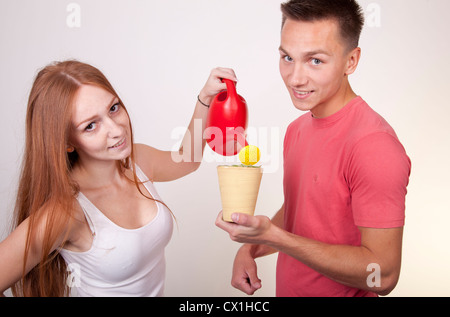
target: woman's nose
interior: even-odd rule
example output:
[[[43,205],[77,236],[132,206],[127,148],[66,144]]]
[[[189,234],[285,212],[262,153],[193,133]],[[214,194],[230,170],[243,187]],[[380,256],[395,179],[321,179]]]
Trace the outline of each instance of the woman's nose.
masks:
[[[108,135],[108,137],[112,138],[116,138],[121,137],[123,133],[122,134],[123,130],[122,127],[116,122],[112,119],[110,118],[105,121],[105,123]]]

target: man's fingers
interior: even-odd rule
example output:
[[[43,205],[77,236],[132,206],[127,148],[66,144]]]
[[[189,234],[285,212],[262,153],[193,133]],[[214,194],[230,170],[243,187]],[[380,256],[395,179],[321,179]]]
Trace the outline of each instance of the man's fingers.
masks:
[[[263,222],[261,216],[252,216],[247,214],[239,213],[233,213],[231,217],[234,223],[243,227],[252,228],[256,228],[260,227]]]
[[[255,274],[255,276],[248,279],[251,286],[254,290],[256,290],[262,287],[261,282],[261,281]]]
[[[232,282],[232,286],[242,291],[248,295],[253,295],[261,286],[260,280],[258,278],[258,282],[254,284],[251,282],[250,278],[245,278],[241,277],[239,280],[233,281]]]

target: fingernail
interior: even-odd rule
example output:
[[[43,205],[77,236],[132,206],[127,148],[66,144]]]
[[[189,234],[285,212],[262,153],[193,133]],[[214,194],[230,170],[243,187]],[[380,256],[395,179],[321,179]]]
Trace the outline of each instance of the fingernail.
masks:
[[[235,213],[233,213],[231,217],[234,222],[238,222],[239,218],[239,214]]]

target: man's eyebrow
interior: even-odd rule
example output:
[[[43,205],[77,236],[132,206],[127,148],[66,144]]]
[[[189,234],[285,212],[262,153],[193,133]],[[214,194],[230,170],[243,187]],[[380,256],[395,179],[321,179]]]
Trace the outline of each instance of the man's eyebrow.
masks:
[[[280,51],[288,55],[289,55],[285,49],[284,50],[282,46],[280,46],[279,48],[279,52]]]
[[[305,56],[310,56],[322,54],[323,55],[331,56],[333,55],[329,52],[324,50],[318,49],[320,50],[315,50],[307,52],[304,53]]]
[[[332,56],[332,54],[330,52],[320,49],[316,50],[315,50],[304,52],[301,54],[304,56],[310,56],[322,54],[323,55]],[[279,47],[279,51],[280,51],[287,55],[291,55],[281,46]]]

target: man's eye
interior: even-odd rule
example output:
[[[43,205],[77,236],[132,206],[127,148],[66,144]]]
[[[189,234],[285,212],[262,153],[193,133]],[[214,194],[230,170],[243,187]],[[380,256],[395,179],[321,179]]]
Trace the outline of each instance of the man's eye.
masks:
[[[282,58],[287,62],[291,62],[294,60],[289,56],[287,55]]]
[[[316,58],[313,58],[311,61],[312,64],[316,66],[322,64],[322,61]]]

